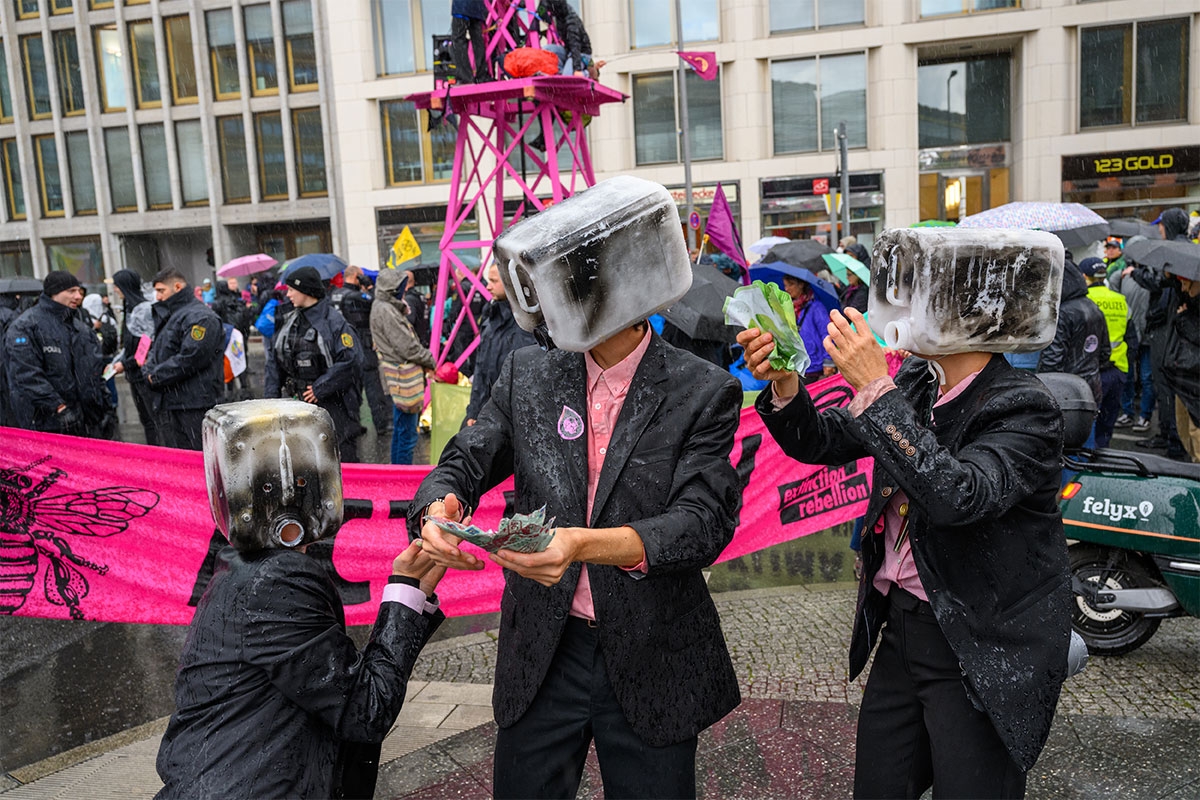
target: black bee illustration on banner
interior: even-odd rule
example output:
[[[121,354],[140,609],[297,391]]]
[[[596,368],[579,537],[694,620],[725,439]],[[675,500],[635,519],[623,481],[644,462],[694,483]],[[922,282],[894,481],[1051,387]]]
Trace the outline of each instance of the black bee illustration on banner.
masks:
[[[46,600],[53,604],[67,607],[73,619],[85,619],[79,602],[89,593],[90,585],[80,566],[102,575],[107,574],[108,566],[94,563],[74,553],[65,535],[106,537],[125,531],[130,521],[145,515],[159,502],[159,495],[152,491],[130,487],[112,487],[46,496],[46,492],[68,473],[55,468],[37,483],[27,473],[49,460],[48,456],[20,469],[0,469],[0,614],[11,615],[22,606],[35,584],[40,569],[39,554],[48,560],[43,583]]]

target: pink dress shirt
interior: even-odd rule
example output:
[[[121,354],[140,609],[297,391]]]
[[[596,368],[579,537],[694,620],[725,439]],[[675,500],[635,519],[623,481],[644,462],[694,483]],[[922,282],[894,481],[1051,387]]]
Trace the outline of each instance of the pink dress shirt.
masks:
[[[605,370],[598,365],[589,353],[585,354],[587,374],[587,429],[588,451],[587,496],[587,518],[590,523],[597,486],[610,440],[635,373],[650,343],[651,335],[648,325],[646,334],[636,348],[622,361]],[[573,616],[594,620],[595,614],[587,566],[584,563],[569,612]],[[644,572],[646,566],[644,556],[642,562],[628,571]]]

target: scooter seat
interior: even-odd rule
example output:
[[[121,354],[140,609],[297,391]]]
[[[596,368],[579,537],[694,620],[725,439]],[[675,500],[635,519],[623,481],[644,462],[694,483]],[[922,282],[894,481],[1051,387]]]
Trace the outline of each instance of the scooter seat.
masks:
[[[1182,478],[1200,482],[1200,464],[1182,462],[1157,455],[1108,448],[1092,450],[1090,458],[1083,457],[1092,469],[1103,471],[1124,472],[1136,474],[1143,472],[1138,465],[1144,467],[1146,472],[1154,476],[1168,476]]]

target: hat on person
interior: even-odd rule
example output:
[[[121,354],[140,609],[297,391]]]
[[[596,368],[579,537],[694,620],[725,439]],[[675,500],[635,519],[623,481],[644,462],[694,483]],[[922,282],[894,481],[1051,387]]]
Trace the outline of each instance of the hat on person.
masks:
[[[213,285],[212,284],[212,280],[208,278],[205,278],[202,283],[202,285],[209,286]]]
[[[1122,240],[1116,237],[1110,237],[1105,240],[1104,246],[1107,247],[1113,246],[1123,250],[1123,244]]]
[[[43,280],[43,292],[46,296],[51,297],[61,292],[81,286],[81,284],[75,275],[67,271],[50,271]]]
[[[293,270],[285,279],[286,285],[310,297],[320,299],[326,296],[325,288],[319,273],[315,267],[305,266]]]
[[[1104,277],[1107,273],[1107,266],[1101,259],[1094,257],[1090,257],[1082,260],[1078,266],[1080,271],[1084,276],[1093,277]]]

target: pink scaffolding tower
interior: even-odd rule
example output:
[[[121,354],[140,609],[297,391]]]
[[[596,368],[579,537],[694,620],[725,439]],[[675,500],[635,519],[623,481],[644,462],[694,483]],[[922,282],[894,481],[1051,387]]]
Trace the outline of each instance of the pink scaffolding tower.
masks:
[[[457,134],[444,232],[440,242],[440,264],[433,304],[431,351],[439,368],[450,359],[450,347],[465,324],[473,331],[473,341],[450,362],[459,368],[478,345],[479,324],[470,306],[478,292],[486,298],[485,276],[492,259],[491,244],[507,226],[596,183],[584,129],[587,118],[598,115],[601,104],[624,101],[625,95],[584,76],[556,75],[512,79],[501,76],[493,82],[466,85],[436,84],[434,90],[407,97],[416,107],[445,114],[444,125],[457,116]],[[542,34],[532,13],[536,0],[486,0],[490,14],[485,28],[487,60],[495,64],[499,55],[519,46],[541,47]],[[444,345],[441,341],[447,298],[457,297],[460,305]],[[458,239],[460,232],[474,217],[479,235],[468,239]],[[541,130],[545,150],[532,147],[525,134]],[[483,254],[478,270],[463,262],[465,253]]]

